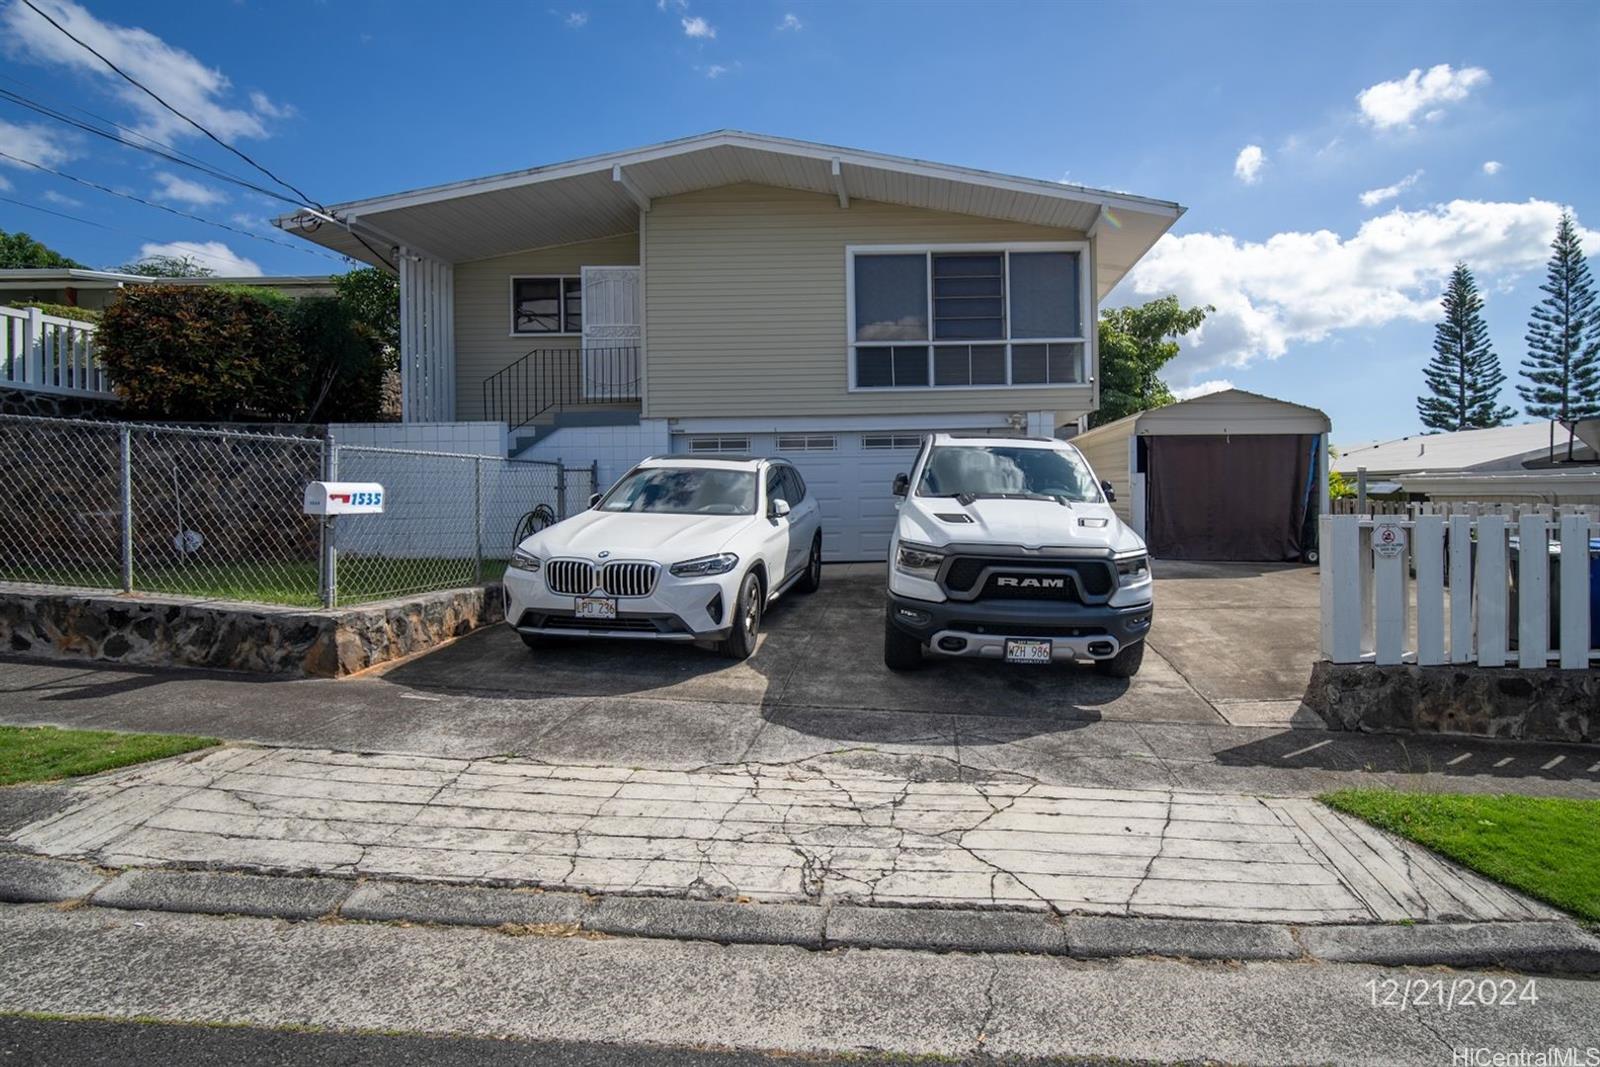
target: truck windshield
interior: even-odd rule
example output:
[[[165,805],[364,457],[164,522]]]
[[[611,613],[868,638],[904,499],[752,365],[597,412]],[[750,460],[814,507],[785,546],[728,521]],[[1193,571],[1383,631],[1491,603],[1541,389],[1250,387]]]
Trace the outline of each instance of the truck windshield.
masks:
[[[1102,494],[1088,466],[1073,452],[1048,448],[992,446],[938,446],[931,451],[916,490],[919,497],[987,497],[1004,496],[1041,497],[1075,503],[1100,503]]]
[[[756,495],[756,475],[749,471],[701,468],[672,468],[658,467],[637,469],[626,476],[609,491],[598,506],[601,511],[681,514],[750,515],[755,513]]]

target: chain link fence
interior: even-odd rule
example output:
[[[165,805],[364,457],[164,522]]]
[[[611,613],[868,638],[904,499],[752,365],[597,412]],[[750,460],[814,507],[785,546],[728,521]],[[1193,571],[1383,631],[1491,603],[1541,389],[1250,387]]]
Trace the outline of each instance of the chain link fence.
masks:
[[[305,606],[353,604],[498,579],[514,544],[528,533],[581,509],[594,489],[594,470],[503,458],[341,445],[326,438],[0,415],[0,580]],[[341,516],[325,525],[302,512],[304,486],[314,480],[373,481],[385,486],[384,514]]]

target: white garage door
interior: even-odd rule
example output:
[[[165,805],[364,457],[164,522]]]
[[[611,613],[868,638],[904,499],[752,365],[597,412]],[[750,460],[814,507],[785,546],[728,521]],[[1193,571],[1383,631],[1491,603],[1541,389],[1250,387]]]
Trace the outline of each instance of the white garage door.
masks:
[[[896,514],[897,499],[891,494],[894,475],[911,470],[924,433],[917,431],[881,432],[841,432],[809,431],[805,433],[696,435],[676,439],[675,451],[708,454],[720,451],[784,457],[796,466],[821,508],[826,561],[885,561]]]

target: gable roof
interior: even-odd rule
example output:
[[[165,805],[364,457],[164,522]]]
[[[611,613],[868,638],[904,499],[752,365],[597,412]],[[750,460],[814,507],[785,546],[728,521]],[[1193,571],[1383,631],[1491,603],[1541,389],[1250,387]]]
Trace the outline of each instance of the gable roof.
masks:
[[[1541,421],[1517,425],[1446,433],[1412,435],[1341,452],[1333,463],[1333,469],[1351,475],[1364,466],[1370,474],[1416,472],[1452,472],[1492,469],[1518,469],[1527,460],[1540,458],[1548,452],[1553,431],[1557,452],[1564,456],[1568,432],[1557,423]]]
[[[651,199],[724,185],[747,182],[861,199],[1082,231],[1099,230],[1097,291],[1106,294],[1185,211],[1179,204],[1134,195],[734,130],[723,130],[635,149],[333,205],[328,218],[303,211],[274,220],[285,231],[376,266],[380,261],[348,231],[352,228],[377,246],[400,245],[451,263],[634,232]]]
[[[1330,432],[1331,424],[1328,415],[1317,409],[1234,388],[1230,388],[1135,413],[1076,435],[1070,439],[1075,443],[1111,435],[1151,435],[1156,436],[1238,434],[1318,434]]]

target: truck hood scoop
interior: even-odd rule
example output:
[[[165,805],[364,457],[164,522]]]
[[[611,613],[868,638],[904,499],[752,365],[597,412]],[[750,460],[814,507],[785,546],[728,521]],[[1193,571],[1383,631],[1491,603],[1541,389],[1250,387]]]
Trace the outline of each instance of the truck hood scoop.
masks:
[[[947,523],[968,524],[975,522],[971,515],[963,513],[935,513],[935,517]]]

